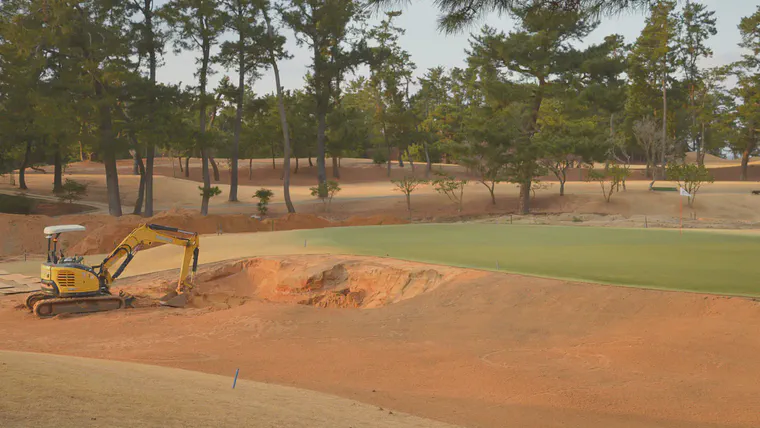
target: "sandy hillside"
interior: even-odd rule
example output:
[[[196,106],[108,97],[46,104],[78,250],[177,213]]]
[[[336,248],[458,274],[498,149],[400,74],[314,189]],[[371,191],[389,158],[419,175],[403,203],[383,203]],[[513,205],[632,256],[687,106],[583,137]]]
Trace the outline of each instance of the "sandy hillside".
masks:
[[[760,396],[760,367],[755,363],[760,350],[760,307],[754,300],[594,285],[362,257],[288,256],[204,265],[199,274],[198,295],[190,309],[155,307],[155,298],[175,280],[172,271],[125,279],[120,285],[139,296],[137,308],[114,312],[40,320],[18,307],[19,297],[0,298],[0,349],[106,358],[188,369],[229,376],[238,367],[244,379],[306,388],[446,422],[473,427],[525,427],[644,428],[760,427],[756,396]]]
[[[414,428],[444,428],[453,426],[329,395],[289,387],[239,380],[232,390],[232,376],[221,376],[138,364],[40,354],[0,351],[0,381],[0,425],[6,428],[25,427],[215,427],[221,426],[330,428],[344,426]]]

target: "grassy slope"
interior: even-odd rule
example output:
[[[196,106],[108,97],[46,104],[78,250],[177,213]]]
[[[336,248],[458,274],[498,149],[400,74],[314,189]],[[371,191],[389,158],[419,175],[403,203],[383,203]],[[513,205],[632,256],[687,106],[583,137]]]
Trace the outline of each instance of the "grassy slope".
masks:
[[[386,428],[456,428],[451,425],[423,419],[401,413],[378,412],[377,407],[325,394],[283,386],[260,383],[239,379],[235,389],[231,388],[232,376],[220,376],[183,370],[130,363],[33,353],[0,351],[0,397],[0,427],[163,427],[283,427],[302,428],[348,426]]]
[[[757,237],[688,231],[679,236],[679,231],[578,227],[497,225],[489,224],[439,224],[326,229],[301,231],[302,236],[315,245],[336,248],[343,252],[367,255],[378,255],[420,261],[495,270],[497,261],[501,270],[524,274],[635,286],[733,294],[760,295],[758,259],[760,241]]]

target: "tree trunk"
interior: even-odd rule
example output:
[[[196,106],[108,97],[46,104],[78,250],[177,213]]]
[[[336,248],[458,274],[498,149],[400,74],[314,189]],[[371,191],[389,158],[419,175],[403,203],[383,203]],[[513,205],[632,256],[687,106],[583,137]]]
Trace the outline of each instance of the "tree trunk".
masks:
[[[299,160],[298,156],[295,156],[295,168],[294,173],[297,174],[299,170]]]
[[[204,216],[208,215],[208,210],[210,198],[210,178],[209,169],[208,154],[205,148],[201,148],[202,171],[203,183],[203,191],[201,209],[201,215]],[[201,119],[203,124],[201,126],[205,128],[205,119]]]
[[[143,0],[142,10],[145,26],[143,31],[146,37],[146,46],[148,50],[149,79],[151,87],[151,92],[149,102],[149,117],[150,129],[154,128],[153,120],[156,110],[156,95],[157,47],[155,41],[155,36],[153,19],[154,13],[154,0]],[[144,199],[144,203],[145,209],[143,214],[147,217],[152,217],[154,213],[153,181],[154,169],[155,147],[155,140],[149,139],[146,146],[146,161],[145,170],[143,174],[145,182]]]
[[[406,155],[407,154],[412,174],[412,176],[414,176],[415,170],[414,161],[413,163],[412,157],[409,153],[408,148],[406,148],[405,151]]]
[[[318,184],[326,183],[326,170],[325,147],[326,118],[324,112],[318,112],[317,141],[317,157],[318,179]]]
[[[495,182],[491,182],[490,186],[484,180],[480,182],[489,190],[490,197],[491,195],[492,205],[496,205],[495,194]]]
[[[142,208],[146,192],[146,169],[141,156],[140,157],[139,151],[135,150],[135,160],[137,163],[140,176],[138,192],[137,200],[136,200],[133,212],[134,215],[142,215]]]
[[[26,140],[26,147],[23,161],[19,170],[19,188],[22,190],[27,190],[28,188],[25,181],[25,169],[29,166],[31,155],[31,140]]]
[[[401,168],[405,167],[404,166],[402,152],[399,148],[399,156],[398,160],[399,166]]]
[[[741,164],[741,168],[740,181],[746,181],[748,178],[748,163],[752,152],[755,148],[756,144],[754,139],[755,129],[754,123],[750,122],[748,127],[749,129],[749,137],[747,143],[744,150],[742,154]]]
[[[704,121],[701,125],[701,135],[700,139],[699,150],[697,154],[697,161],[698,165],[703,166],[704,164],[705,152],[706,148],[705,141],[705,126]]]
[[[79,141],[79,145],[80,161],[85,161],[85,157],[83,145],[81,141]]]
[[[189,166],[190,156],[187,156],[185,159],[185,169],[184,173],[186,178],[189,178],[190,176],[190,171]]]
[[[742,154],[741,163],[740,181],[747,181],[748,164],[750,157],[750,151],[747,149],[745,149]]]
[[[560,183],[560,196],[564,196],[565,182],[565,180],[561,180]]]
[[[151,217],[154,215],[153,192],[153,176],[155,152],[155,144],[151,141],[147,142],[146,163],[144,174],[145,185],[144,202],[145,207],[144,212],[144,217]]]
[[[238,202],[237,194],[238,186],[238,157],[240,137],[242,125],[243,105],[245,90],[245,51],[243,50],[244,42],[244,33],[239,31],[239,45],[240,49],[238,53],[238,60],[239,74],[236,115],[233,142],[231,165],[230,191],[228,199],[231,202]]]
[[[217,163],[215,161],[214,157],[210,155],[208,157],[213,170],[214,181],[219,183],[220,179],[220,174]]]
[[[406,194],[407,209],[408,208],[410,222],[412,219],[411,198],[411,195],[408,191]]]
[[[59,193],[63,191],[62,176],[62,158],[59,145],[55,145],[56,150],[54,156],[54,172],[53,193]]]
[[[284,102],[284,97],[280,80],[279,68],[275,57],[274,52],[270,51],[270,62],[274,73],[277,93],[278,107],[283,135],[283,194],[287,209],[289,213],[296,213],[290,197],[290,168],[291,146],[290,136],[285,107]],[[267,30],[270,38],[274,36],[274,31],[269,17],[265,10],[264,17],[267,24]],[[298,165],[298,161],[296,157],[296,165]]]
[[[387,147],[387,151],[388,159],[386,163],[387,167],[387,176],[391,178],[391,152],[391,148],[387,135],[385,136]]]
[[[338,159],[336,156],[332,156],[332,163],[333,177],[336,178],[340,179],[340,173],[338,163]]]
[[[184,170],[182,164],[182,157],[180,156],[178,156],[178,160],[180,171],[180,172],[184,172]]]
[[[252,163],[253,159],[249,159],[249,178],[248,176],[249,181],[252,180],[252,174],[253,176],[252,169]]]
[[[667,77],[663,71],[662,94],[663,92],[663,115],[661,152],[661,179],[665,180],[665,161],[667,145],[667,90],[666,81]]]
[[[140,175],[140,171],[137,158],[139,155],[136,149],[134,150],[129,150],[129,151],[132,156],[133,160],[132,171],[132,175]]]
[[[423,143],[424,151],[426,159],[426,165],[425,178],[429,178],[432,168],[432,164],[428,148],[428,144],[425,140]]]
[[[312,157],[309,153],[308,160],[309,167],[313,167],[314,166],[312,161]]]
[[[520,184],[520,195],[519,212],[524,215],[530,214],[530,202],[531,182],[524,182]]]
[[[110,215],[117,217],[122,215],[121,199],[119,189],[118,175],[116,155],[114,145],[115,144],[112,126],[111,108],[107,105],[102,105],[98,108],[100,119],[101,145],[101,151],[105,168],[106,177],[107,195]],[[100,84],[96,83],[96,87],[100,87]]]
[[[199,72],[200,105],[199,112],[199,120],[201,139],[202,143],[200,149],[202,165],[202,177],[203,181],[202,202],[200,211],[202,216],[206,216],[208,212],[211,188],[210,184],[209,163],[209,154],[205,146],[206,122],[206,113],[207,109],[206,102],[206,89],[208,68],[211,58],[210,59],[211,42],[208,36],[204,36],[202,44],[202,55],[201,66]]]

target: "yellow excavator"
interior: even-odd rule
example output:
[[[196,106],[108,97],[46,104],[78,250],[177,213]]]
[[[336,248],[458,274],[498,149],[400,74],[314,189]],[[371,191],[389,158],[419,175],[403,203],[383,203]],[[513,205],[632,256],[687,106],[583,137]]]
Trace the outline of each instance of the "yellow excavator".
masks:
[[[39,317],[44,318],[61,314],[95,312],[120,309],[131,305],[135,298],[122,292],[118,295],[112,295],[110,289],[114,280],[119,277],[138,251],[142,248],[158,242],[185,247],[178,283],[176,289],[158,300],[163,305],[174,307],[185,307],[197,268],[199,249],[199,237],[197,233],[155,224],[143,224],[134,229],[98,266],[90,266],[83,264],[83,256],[65,257],[63,251],[58,249],[58,238],[62,233],[84,231],[86,227],[79,225],[64,225],[45,227],[44,232],[48,241],[47,261],[41,266],[41,291],[28,296],[25,303],[26,307]],[[125,259],[112,274],[110,270],[121,258]],[[187,280],[189,274],[191,279]]]

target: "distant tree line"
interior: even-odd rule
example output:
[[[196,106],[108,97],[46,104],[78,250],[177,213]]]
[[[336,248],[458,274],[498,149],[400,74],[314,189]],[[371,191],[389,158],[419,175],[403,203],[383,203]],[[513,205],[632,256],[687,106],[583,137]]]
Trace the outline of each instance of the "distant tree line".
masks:
[[[441,1],[440,26],[447,31],[458,31],[493,9],[513,16],[517,25],[508,33],[486,26],[471,37],[465,68],[431,68],[415,79],[415,63],[399,41],[404,31],[393,24],[401,11],[383,11],[381,23],[367,29],[371,6],[388,1],[320,0],[172,0],[159,6],[155,0],[4,0],[0,6],[0,172],[18,170],[18,187],[26,189],[25,171],[43,164],[53,164],[52,192],[61,192],[64,166],[71,161],[88,159],[102,162],[106,176],[110,214],[122,215],[116,160],[131,157],[142,180],[134,213],[153,216],[154,158],[161,153],[179,160],[179,168],[189,177],[189,157],[202,159],[201,213],[207,214],[209,199],[219,193],[213,184],[220,180],[219,159],[229,160],[231,179],[230,201],[237,201],[239,159],[267,158],[284,159],[283,192],[289,212],[295,212],[289,196],[290,175],[300,173],[302,158],[318,169],[316,189],[327,189],[329,159],[333,178],[339,178],[341,157],[365,156],[387,166],[389,178],[393,152],[429,177],[432,163],[445,160],[465,165],[493,194],[494,182],[512,182],[520,186],[521,212],[529,212],[531,192],[539,176],[554,174],[563,194],[568,168],[604,163],[627,169],[636,158],[646,162],[651,179],[666,179],[666,166],[683,162],[687,151],[697,152],[697,163],[702,164],[706,155],[732,152],[742,158],[741,179],[745,179],[749,157],[758,153],[760,110],[760,9],[739,24],[743,57],[736,63],[705,70],[699,60],[713,55],[706,42],[717,33],[714,13],[695,1],[544,0]],[[613,34],[585,48],[578,47],[606,15],[635,6],[650,11],[643,31],[632,44]],[[279,64],[289,58],[281,28],[289,28],[312,57],[304,88],[284,89],[280,81]],[[196,81],[173,85],[159,83],[156,77],[168,49],[192,52],[196,57]],[[264,70],[274,70],[276,92],[259,96],[253,88]],[[215,87],[209,87],[209,77],[223,69],[229,74]],[[368,77],[353,77],[353,71],[362,64],[369,67]]]

